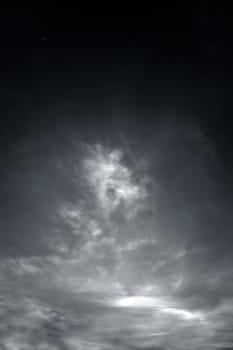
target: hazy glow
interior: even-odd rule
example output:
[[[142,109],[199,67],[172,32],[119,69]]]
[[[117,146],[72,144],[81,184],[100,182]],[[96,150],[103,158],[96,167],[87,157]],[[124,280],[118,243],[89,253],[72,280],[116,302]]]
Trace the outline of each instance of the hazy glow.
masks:
[[[128,207],[134,204],[135,201],[143,197],[144,193],[143,189],[139,186],[133,183],[131,171],[123,164],[123,154],[118,150],[109,152],[99,145],[97,145],[94,150],[92,150],[90,157],[84,161],[84,167],[88,181],[97,198],[99,204],[106,213],[110,213],[112,211],[122,202]]]
[[[176,316],[185,320],[204,320],[204,316],[202,313],[198,312],[193,312],[186,310],[168,306],[167,307],[168,303],[162,299],[148,296],[132,296],[128,297],[123,297],[116,300],[113,304],[115,307],[130,308],[150,308],[148,309],[154,308],[158,311],[162,313],[165,313]]]
[[[118,307],[134,307],[132,308],[136,307],[149,308],[158,306],[158,304],[155,298],[151,297],[141,296],[129,296],[131,297],[126,297],[120,298],[114,302],[114,305]]]
[[[191,312],[186,310],[173,308],[168,307],[163,310],[163,312],[175,315],[184,319],[189,320],[204,320],[204,315],[200,312]]]

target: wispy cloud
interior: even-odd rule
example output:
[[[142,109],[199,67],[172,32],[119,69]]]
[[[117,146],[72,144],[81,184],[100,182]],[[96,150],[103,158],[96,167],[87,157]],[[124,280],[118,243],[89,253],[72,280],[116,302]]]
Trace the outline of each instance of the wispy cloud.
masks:
[[[199,132],[189,131],[186,126],[171,130],[168,125],[158,131],[157,137],[151,141],[155,147],[146,156],[151,163],[147,174],[140,167],[140,158],[136,167],[130,157],[135,157],[133,149],[127,153],[123,147],[107,147],[100,143],[89,144],[84,147],[71,148],[69,161],[60,158],[54,183],[51,178],[46,186],[42,180],[44,197],[40,197],[40,207],[43,207],[46,197],[45,193],[53,186],[54,195],[51,211],[40,210],[42,220],[46,227],[39,226],[36,239],[41,240],[47,249],[42,254],[35,248],[26,254],[18,248],[16,255],[1,256],[0,279],[0,318],[1,345],[10,350],[18,350],[36,347],[40,349],[122,349],[189,349],[193,350],[229,347],[231,343],[232,315],[232,285],[231,271],[232,259],[228,245],[230,218],[225,213],[227,228],[219,224],[214,228],[209,222],[213,213],[218,213],[225,203],[214,186],[214,181],[207,165],[210,157],[212,166],[216,160],[209,146]],[[61,179],[65,179],[68,192],[61,188]],[[222,226],[221,239],[218,228]]]

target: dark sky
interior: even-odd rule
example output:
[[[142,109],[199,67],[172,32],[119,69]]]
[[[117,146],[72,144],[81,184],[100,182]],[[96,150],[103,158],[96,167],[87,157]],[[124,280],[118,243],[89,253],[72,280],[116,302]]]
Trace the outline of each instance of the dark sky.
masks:
[[[233,86],[233,18],[229,8],[211,6],[156,8],[145,16],[131,13],[130,17],[121,10],[111,9],[111,16],[100,11],[86,12],[82,9],[66,8],[47,9],[41,8],[2,9],[0,29],[0,163],[0,347],[4,350],[50,349],[55,350],[98,350],[157,349],[166,350],[233,349],[233,281],[232,277],[233,255],[233,182],[232,100]]]

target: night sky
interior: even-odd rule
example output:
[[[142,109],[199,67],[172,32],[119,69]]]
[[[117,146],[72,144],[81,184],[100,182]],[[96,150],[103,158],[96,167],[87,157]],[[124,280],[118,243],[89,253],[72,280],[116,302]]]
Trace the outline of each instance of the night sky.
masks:
[[[41,7],[1,10],[0,21],[0,302],[0,350],[192,350],[233,349],[233,137],[233,15],[228,7],[216,7],[212,4],[193,7],[156,8],[145,15],[126,14],[113,8],[109,14],[86,11],[80,8],[58,8],[51,10]]]

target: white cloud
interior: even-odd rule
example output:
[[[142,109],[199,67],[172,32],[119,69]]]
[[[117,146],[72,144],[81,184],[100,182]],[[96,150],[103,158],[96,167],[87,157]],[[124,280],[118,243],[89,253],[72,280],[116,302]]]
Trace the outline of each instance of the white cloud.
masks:
[[[135,208],[136,202],[145,197],[145,191],[144,187],[134,183],[132,179],[132,172],[123,162],[123,153],[118,150],[111,151],[104,149],[101,145],[96,145],[90,152],[89,157],[84,162],[84,167],[89,184],[96,197],[98,203],[105,213],[109,214],[115,210],[122,202],[127,209],[128,215],[132,209]]]
[[[143,295],[136,295],[134,296],[126,296],[118,298],[112,302],[113,306],[121,308],[131,308],[154,309],[161,313],[166,313],[172,316],[175,316],[184,320],[195,320],[204,321],[204,313],[197,311],[191,311],[172,306],[170,304],[167,300],[160,297],[147,296]]]

